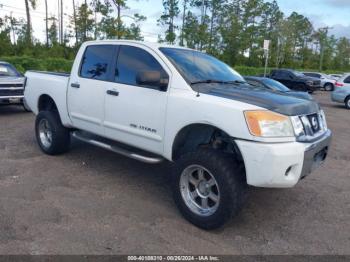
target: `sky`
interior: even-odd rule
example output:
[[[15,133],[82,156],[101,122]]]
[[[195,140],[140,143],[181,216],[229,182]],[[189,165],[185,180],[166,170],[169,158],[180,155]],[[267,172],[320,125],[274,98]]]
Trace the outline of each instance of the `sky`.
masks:
[[[350,38],[350,0],[277,0],[281,10],[288,16],[294,11],[308,17],[316,28],[327,26],[333,27],[329,32],[337,37],[344,36]],[[162,11],[162,0],[127,0],[129,9],[123,11],[123,15],[132,15],[138,13],[145,15],[148,19],[141,24],[141,29],[146,41],[156,42],[158,38],[157,36],[165,30],[157,25],[157,20],[160,16]],[[45,39],[45,25],[44,21],[45,13],[45,9],[44,0],[37,0],[38,4],[36,10],[32,11],[32,25],[34,32],[34,36],[42,41]],[[25,13],[24,0],[0,0],[0,16],[8,15],[12,12],[12,16],[25,18]],[[64,4],[64,19],[65,25],[69,23],[68,15],[72,14],[72,0],[63,0]],[[49,9],[49,13],[57,16],[57,0],[48,0]],[[129,23],[133,22],[129,17],[124,17],[124,22]],[[79,4],[84,0],[74,0]]]

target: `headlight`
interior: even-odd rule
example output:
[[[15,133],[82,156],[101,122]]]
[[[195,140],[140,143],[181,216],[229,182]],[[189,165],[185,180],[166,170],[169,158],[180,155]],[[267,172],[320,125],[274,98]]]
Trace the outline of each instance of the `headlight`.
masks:
[[[247,124],[251,134],[255,136],[262,137],[290,137],[294,136],[293,127],[289,117],[276,113],[269,111],[245,111],[244,113]]]
[[[325,131],[328,130],[327,121],[326,123],[326,118],[325,114],[323,110],[320,110],[320,114],[323,124],[323,128]]]
[[[306,84],[310,86],[312,86],[313,85],[313,81],[306,81]]]
[[[305,135],[304,125],[303,124],[299,116],[292,116],[291,119],[292,124],[294,128],[295,135],[298,137],[300,137],[304,135]]]

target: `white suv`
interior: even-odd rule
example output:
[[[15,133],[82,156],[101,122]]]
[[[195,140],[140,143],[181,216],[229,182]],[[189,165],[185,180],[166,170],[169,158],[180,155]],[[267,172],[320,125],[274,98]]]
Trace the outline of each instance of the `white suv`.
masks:
[[[327,91],[333,91],[334,89],[335,84],[336,80],[329,76],[325,74],[316,72],[303,72],[304,75],[317,78],[321,80],[321,87],[325,89]]]

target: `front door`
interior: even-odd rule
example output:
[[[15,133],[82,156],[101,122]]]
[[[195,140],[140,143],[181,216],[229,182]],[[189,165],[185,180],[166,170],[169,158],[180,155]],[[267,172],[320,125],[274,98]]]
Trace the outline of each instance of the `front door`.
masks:
[[[68,89],[68,108],[74,127],[84,130],[87,130],[96,134],[103,135],[104,131],[103,125],[105,105],[105,86],[110,82],[112,73],[112,63],[116,50],[116,46],[112,45],[88,45],[82,57],[82,61],[78,73],[72,74]]]
[[[161,79],[169,79],[169,72],[165,65],[152,50],[148,50],[141,45],[135,46],[120,45],[114,72],[114,83],[106,87],[105,110],[105,121],[104,119],[105,134],[108,138],[115,139],[133,146],[159,154],[163,152],[163,143],[167,98],[167,88],[161,89],[153,86],[141,85],[137,79],[139,72],[160,72]]]

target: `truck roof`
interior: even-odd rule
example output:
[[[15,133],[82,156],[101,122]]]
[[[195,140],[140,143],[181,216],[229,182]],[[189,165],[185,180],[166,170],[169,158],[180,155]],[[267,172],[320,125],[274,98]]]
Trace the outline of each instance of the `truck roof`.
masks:
[[[167,44],[150,42],[145,41],[129,40],[122,40],[113,39],[109,40],[98,40],[88,41],[84,43],[89,45],[96,44],[101,44],[105,43],[120,44],[141,44],[145,46],[149,47],[153,49],[156,49],[164,47],[169,48],[177,48],[179,49],[194,50],[189,48],[175,45],[171,45]]]

